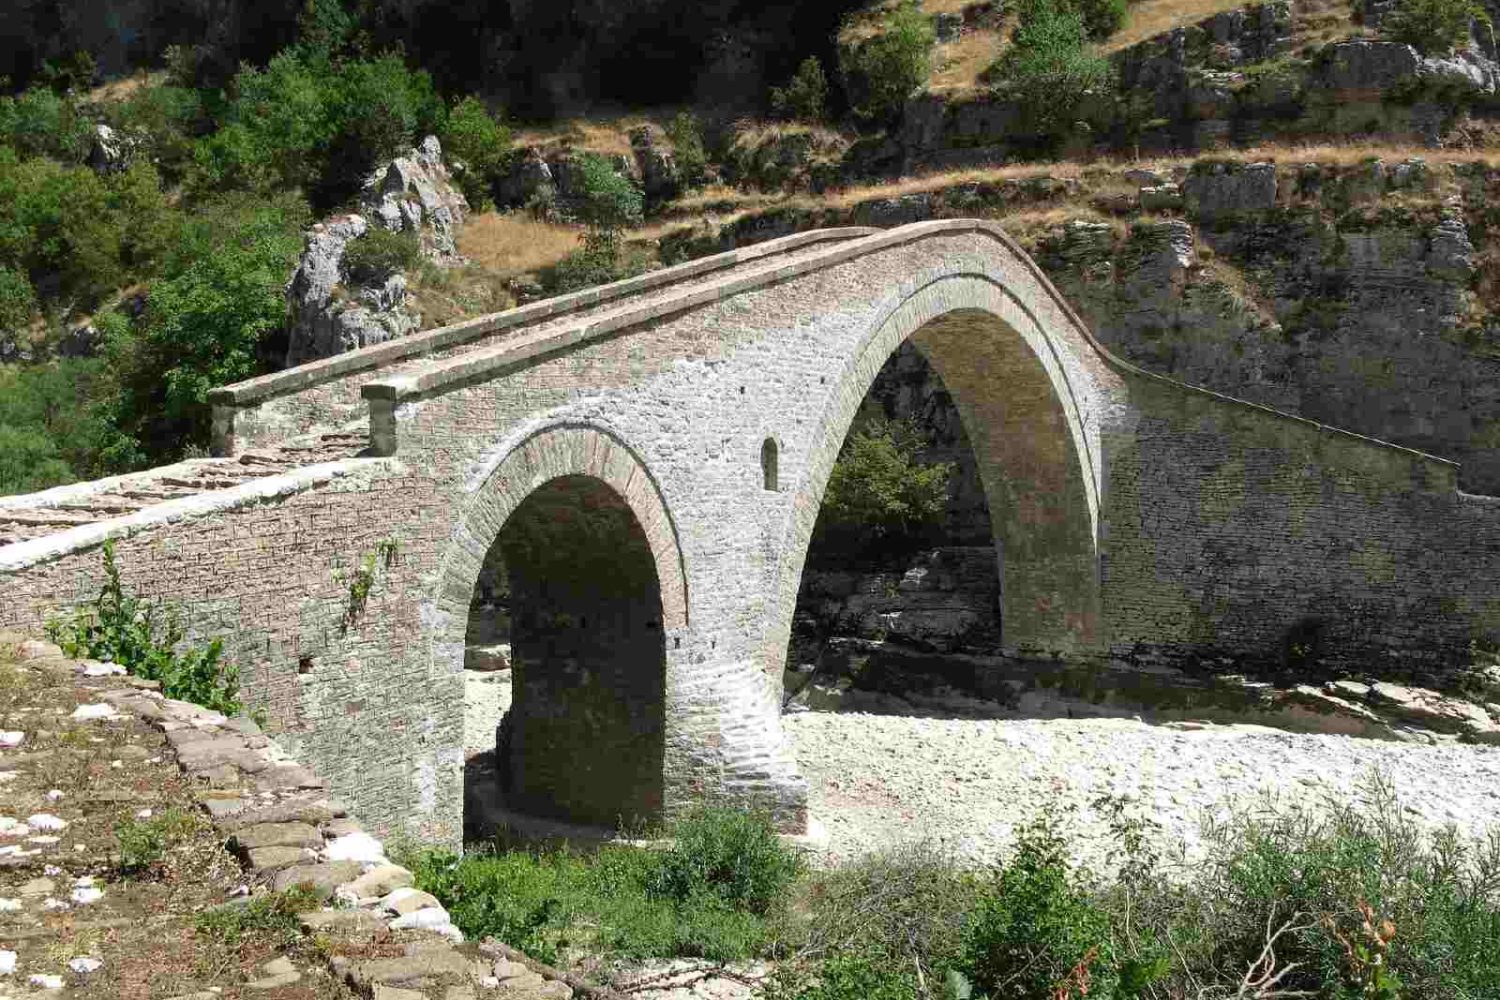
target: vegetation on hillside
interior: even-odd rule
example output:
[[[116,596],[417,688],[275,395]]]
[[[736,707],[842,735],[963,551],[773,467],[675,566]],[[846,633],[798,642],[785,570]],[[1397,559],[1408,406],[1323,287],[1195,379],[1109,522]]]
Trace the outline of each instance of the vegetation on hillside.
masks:
[[[1054,821],[1043,818],[1021,831],[1010,859],[989,869],[968,869],[940,850],[916,842],[824,871],[804,869],[761,820],[730,811],[703,810],[679,826],[670,851],[610,845],[594,853],[503,851],[467,855],[425,854],[415,863],[419,885],[438,896],[467,935],[490,935],[552,963],[619,958],[701,956],[721,960],[761,957],[777,960],[766,994],[774,1000],[996,1000],[1318,996],[1331,998],[1480,997],[1500,989],[1499,849],[1495,843],[1421,829],[1377,776],[1371,778],[1363,803],[1255,807],[1204,829],[1206,856],[1192,865],[1163,855],[1157,832],[1127,801],[1106,801],[1115,847],[1109,874],[1079,867]]]

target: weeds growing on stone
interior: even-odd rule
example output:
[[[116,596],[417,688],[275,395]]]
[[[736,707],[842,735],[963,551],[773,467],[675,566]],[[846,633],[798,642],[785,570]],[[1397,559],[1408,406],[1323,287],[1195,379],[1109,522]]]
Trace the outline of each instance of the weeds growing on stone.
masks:
[[[164,863],[168,850],[197,830],[202,822],[199,817],[176,808],[169,808],[155,815],[123,821],[116,825],[115,834],[118,845],[118,863],[121,870],[128,874],[139,875],[149,873]]]
[[[243,903],[235,902],[215,907],[200,915],[197,922],[198,932],[218,944],[230,948],[238,947],[245,939],[254,936],[263,937],[279,949],[289,947],[300,939],[299,913],[317,909],[321,905],[316,893],[306,887],[295,887],[284,891],[268,893],[254,897]]]
[[[214,639],[202,646],[189,645],[173,609],[129,594],[123,587],[111,540],[103,543],[104,585],[92,605],[64,619],[49,622],[46,633],[71,657],[84,657],[116,663],[132,675],[160,682],[166,697],[188,701],[228,714],[237,714],[244,709],[238,697],[238,668],[222,661],[222,640]]]

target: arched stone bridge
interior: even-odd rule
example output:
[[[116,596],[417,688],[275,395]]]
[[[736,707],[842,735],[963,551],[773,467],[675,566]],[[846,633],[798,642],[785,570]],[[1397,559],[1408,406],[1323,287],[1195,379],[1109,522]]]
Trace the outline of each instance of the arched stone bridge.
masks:
[[[944,220],[887,231],[841,230],[803,234],[328,359],[218,390],[214,395],[217,458],[0,501],[0,627],[32,627],[98,591],[101,542],[113,537],[128,586],[175,602],[196,636],[225,635],[252,704],[264,707],[280,740],[323,773],[368,823],[451,839],[461,822],[463,654],[474,591],[487,555],[498,543],[513,579],[517,701],[509,737],[511,791],[520,807],[593,820],[672,811],[705,795],[771,809],[788,828],[804,822],[805,790],[781,736],[778,691],[799,579],[826,480],[862,397],[892,350],[912,340],[949,388],[976,456],[998,546],[1004,645],[1018,655],[1098,660],[1438,672],[1455,669],[1496,624],[1495,502],[1457,493],[1454,464],[1153,376],[1108,355],[1031,261],[992,223]]]

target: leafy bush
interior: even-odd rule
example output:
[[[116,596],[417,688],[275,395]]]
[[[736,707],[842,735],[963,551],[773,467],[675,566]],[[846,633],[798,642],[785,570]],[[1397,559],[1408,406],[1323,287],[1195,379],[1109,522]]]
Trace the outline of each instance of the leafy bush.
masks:
[[[1052,155],[1069,134],[1080,130],[1088,101],[1111,95],[1114,81],[1110,63],[1090,48],[1083,16],[1077,11],[1061,7],[1053,0],[1030,0],[1023,12],[1021,22],[1012,36],[1012,44],[991,72],[1003,94],[1016,101],[1023,115],[1024,131],[1034,134],[1037,154]]]
[[[39,297],[45,300],[82,299],[89,302],[117,286],[124,274],[121,263],[122,229],[113,207],[109,185],[86,167],[69,167],[45,158],[18,159],[11,151],[0,146],[0,263],[25,273]]]
[[[1478,0],[1401,0],[1400,4],[1381,21],[1381,31],[1393,39],[1413,46],[1423,53],[1441,54],[1466,47],[1470,40],[1472,27],[1475,22],[1487,27],[1492,23],[1485,6]]]
[[[1015,858],[998,872],[994,884],[970,918],[960,965],[963,973],[989,1000],[1029,1000],[1042,996],[1066,1000],[1084,997],[1136,997],[1166,970],[1156,962],[1120,961],[1112,941],[1110,914],[1074,883],[1063,841],[1044,824],[1035,824],[1022,833]]]
[[[826,116],[827,80],[820,61],[815,56],[809,56],[800,65],[785,87],[773,87],[770,95],[773,110],[776,114],[794,120],[813,122],[821,121]]]
[[[27,326],[37,305],[34,292],[26,275],[15,268],[0,266],[0,335],[16,332]]]
[[[632,180],[616,171],[608,160],[598,154],[586,153],[577,157],[572,168],[577,171],[576,187],[582,199],[579,209],[580,218],[592,229],[615,234],[622,229],[639,223],[643,216],[643,195]]]
[[[342,264],[349,277],[355,281],[366,282],[382,280],[395,272],[412,270],[421,263],[421,249],[416,234],[405,231],[392,231],[375,224],[362,236],[350,241],[345,247]]]
[[[63,359],[53,362],[23,366],[0,366],[0,494],[31,492],[83,478],[123,471],[136,457],[132,440],[115,430],[107,410],[91,400],[102,393],[101,385],[109,385],[109,376],[99,359]]]
[[[674,826],[675,845],[664,856],[648,887],[655,894],[683,902],[710,896],[730,906],[763,916],[787,891],[803,868],[798,855],[781,843],[767,818],[736,810],[700,808]]]
[[[882,537],[909,536],[938,521],[945,510],[949,481],[954,467],[951,463],[923,464],[916,458],[925,441],[912,423],[877,419],[853,430],[844,445],[830,477],[824,497],[822,518],[826,519],[826,528]]]
[[[236,714],[244,708],[238,699],[238,669],[221,661],[222,641],[216,638],[203,647],[192,647],[179,652],[185,637],[173,611],[129,595],[122,586],[115,557],[113,539],[103,545],[105,582],[92,608],[75,613],[68,619],[48,623],[47,633],[69,656],[90,658],[116,663],[132,675],[160,682],[164,696],[189,701],[226,714]]]
[[[445,154],[448,158],[462,163],[464,169],[456,175],[465,196],[475,211],[483,211],[493,206],[493,186],[505,171],[511,152],[511,136],[508,128],[493,117],[481,100],[471,96],[457,102],[447,115],[446,126],[441,138]]]
[[[665,131],[671,144],[679,183],[685,187],[692,187],[702,183],[707,171],[708,158],[704,145],[701,129],[696,117],[690,111],[680,111]]]
[[[773,975],[765,994],[768,1000],[917,1000],[931,995],[928,991],[922,990],[915,975],[906,969],[905,963],[893,964],[861,955],[840,955],[824,962],[813,970],[785,967]]]
[[[916,2],[903,2],[888,13],[871,34],[839,45],[839,70],[850,105],[856,115],[868,119],[886,119],[898,113],[905,101],[925,84],[931,71],[931,51],[936,39],[932,22]]]
[[[163,266],[165,277],[151,285],[145,313],[133,322],[101,316],[98,323],[109,331],[103,355],[118,378],[117,395],[110,402],[118,428],[138,441],[144,454],[159,459],[177,454],[184,443],[207,443],[210,413],[205,397],[211,388],[249,377],[261,370],[260,352],[263,342],[283,325],[285,317],[284,283],[302,249],[302,228],[308,218],[305,204],[294,194],[272,197],[233,196],[208,202],[185,223]]]
[[[118,845],[119,867],[127,873],[141,874],[158,867],[164,862],[167,851],[197,830],[200,822],[196,816],[175,808],[170,808],[145,819],[129,819],[116,824],[114,831]]]
[[[46,88],[33,88],[14,96],[0,96],[0,145],[8,145],[22,156],[49,156],[65,164],[81,164],[87,157],[92,145],[93,135],[92,123],[81,112],[72,98],[61,96]]]
[[[1127,8],[1127,0],[1072,0],[1071,8],[1079,14],[1088,38],[1094,41],[1103,41],[1118,31],[1125,19]]]

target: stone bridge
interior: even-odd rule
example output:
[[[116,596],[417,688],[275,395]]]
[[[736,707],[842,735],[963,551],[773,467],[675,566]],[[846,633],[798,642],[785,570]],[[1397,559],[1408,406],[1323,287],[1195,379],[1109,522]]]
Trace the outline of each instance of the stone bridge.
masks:
[[[805,233],[289,369],[214,392],[216,457],[0,501],[0,627],[32,628],[98,592],[101,542],[113,538],[127,586],[174,602],[195,637],[224,636],[247,693],[284,746],[318,769],[368,824],[453,840],[462,821],[462,665],[478,580],[487,563],[503,563],[511,579],[516,698],[506,738],[509,805],[594,822],[669,814],[705,796],[771,810],[787,829],[805,823],[805,788],[780,732],[780,680],[800,576],[824,487],[859,404],[885,360],[908,339],[928,358],[953,397],[975,455],[998,547],[1004,647],[1015,656],[1317,673],[1336,669],[1430,675],[1462,669],[1472,641],[1492,638],[1496,621],[1497,501],[1458,493],[1455,464],[1170,381],[1115,359],[1098,344],[1029,258],[995,224],[945,220],[893,229]]]

